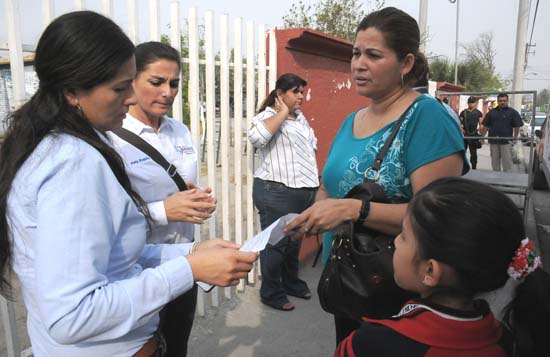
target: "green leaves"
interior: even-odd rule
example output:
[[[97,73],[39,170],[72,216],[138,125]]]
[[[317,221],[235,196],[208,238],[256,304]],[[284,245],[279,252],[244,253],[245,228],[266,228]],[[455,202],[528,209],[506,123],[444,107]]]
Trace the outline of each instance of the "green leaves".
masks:
[[[314,29],[335,36],[352,41],[354,40],[356,28],[360,22],[367,14],[363,8],[363,2],[355,0],[321,0],[312,6],[304,4],[302,0],[297,0],[299,1],[292,4],[287,15],[283,16],[284,28],[296,28],[305,27]],[[373,9],[380,9],[384,4],[384,0],[375,0]]]

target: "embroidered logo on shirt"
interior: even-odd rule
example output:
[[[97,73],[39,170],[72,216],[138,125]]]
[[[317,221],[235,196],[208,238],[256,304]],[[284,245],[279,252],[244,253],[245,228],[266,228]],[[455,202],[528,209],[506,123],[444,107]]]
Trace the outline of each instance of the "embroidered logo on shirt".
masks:
[[[150,157],[146,156],[146,157],[141,158],[131,161],[130,160],[130,165],[134,165],[139,164],[146,161],[151,160]]]
[[[178,153],[185,155],[190,155],[194,153],[194,148],[191,146],[180,145],[176,145],[175,148]]]

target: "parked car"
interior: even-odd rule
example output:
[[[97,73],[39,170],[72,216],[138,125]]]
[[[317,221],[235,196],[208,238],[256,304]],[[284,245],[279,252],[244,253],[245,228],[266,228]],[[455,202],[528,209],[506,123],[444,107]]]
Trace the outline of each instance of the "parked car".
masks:
[[[548,172],[550,169],[549,165],[550,161],[550,157],[544,157],[545,151],[545,144],[548,150],[548,145],[550,145],[550,134],[548,129],[547,131],[547,126],[550,125],[547,117],[543,122],[540,129],[535,130],[536,146],[533,159],[533,188],[539,190],[544,190],[549,188],[547,179],[543,165],[546,165],[546,171]]]
[[[534,127],[531,125],[533,124],[532,119],[532,113],[525,113],[524,121],[524,125],[520,129],[520,138],[525,144],[530,144],[536,130],[541,130],[542,125],[546,118],[547,114],[543,112],[536,112],[534,120]]]

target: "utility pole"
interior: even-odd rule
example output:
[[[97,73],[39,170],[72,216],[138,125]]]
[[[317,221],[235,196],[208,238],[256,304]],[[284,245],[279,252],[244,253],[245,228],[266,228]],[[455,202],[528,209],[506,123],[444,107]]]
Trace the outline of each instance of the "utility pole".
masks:
[[[418,21],[420,33],[420,41],[421,39],[420,47],[420,51],[424,53],[425,53],[427,37],[428,34],[427,29],[427,16],[428,4],[428,0],[420,0],[419,3],[419,14]]]
[[[454,60],[455,64],[454,69],[454,84],[458,84],[457,76],[458,70],[458,58],[459,36],[459,0],[450,0],[448,1],[454,4],[455,2],[457,7],[456,10],[456,19],[455,40],[455,53]]]
[[[529,0],[520,0],[519,5],[517,26],[516,39],[516,43],[514,61],[514,67],[512,89],[514,91],[519,91],[523,90],[524,69],[525,63],[526,46],[527,42],[528,22]],[[513,95],[511,99],[511,105],[515,110],[521,111],[521,95]]]

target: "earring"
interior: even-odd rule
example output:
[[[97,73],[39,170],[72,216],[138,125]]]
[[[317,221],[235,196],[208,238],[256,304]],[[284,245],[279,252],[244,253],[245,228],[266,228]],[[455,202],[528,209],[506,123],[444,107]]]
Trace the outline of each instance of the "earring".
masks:
[[[401,86],[404,87],[404,78],[402,72],[401,75]]]
[[[85,115],[80,104],[76,104],[75,107],[77,112],[80,116],[85,117]]]
[[[423,280],[423,284],[430,286],[433,284],[433,280],[431,276],[425,275]]]

